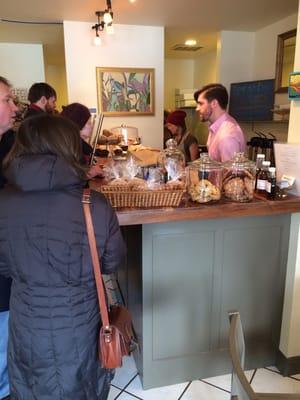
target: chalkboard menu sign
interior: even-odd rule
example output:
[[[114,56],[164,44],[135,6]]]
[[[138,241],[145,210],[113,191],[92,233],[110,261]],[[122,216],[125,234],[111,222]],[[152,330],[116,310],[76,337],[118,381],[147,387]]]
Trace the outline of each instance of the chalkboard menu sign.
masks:
[[[270,79],[266,80],[261,80],[248,82],[232,83],[230,93],[229,112],[237,121],[266,121],[273,120],[273,112],[271,111],[274,107],[274,79]]]

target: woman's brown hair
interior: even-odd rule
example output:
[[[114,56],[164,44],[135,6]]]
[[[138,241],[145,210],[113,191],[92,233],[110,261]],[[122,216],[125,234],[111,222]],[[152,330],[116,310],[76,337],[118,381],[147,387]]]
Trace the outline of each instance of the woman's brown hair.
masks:
[[[5,169],[15,158],[24,155],[53,154],[61,158],[77,173],[80,178],[86,179],[87,168],[82,163],[82,152],[79,128],[72,122],[62,117],[50,115],[45,113],[40,115],[29,118],[22,122],[17,133],[15,142],[11,150],[8,154],[3,163]]]

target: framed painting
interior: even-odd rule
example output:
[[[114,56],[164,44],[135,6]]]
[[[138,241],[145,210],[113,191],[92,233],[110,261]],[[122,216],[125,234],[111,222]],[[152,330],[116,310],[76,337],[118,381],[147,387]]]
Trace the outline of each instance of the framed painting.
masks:
[[[97,85],[98,107],[100,112],[107,116],[123,116],[154,115],[154,69],[150,68],[108,68],[96,67]]]
[[[289,100],[295,100],[299,101],[300,99],[300,72],[296,72],[294,73],[290,73],[289,78],[289,83],[288,92]]]

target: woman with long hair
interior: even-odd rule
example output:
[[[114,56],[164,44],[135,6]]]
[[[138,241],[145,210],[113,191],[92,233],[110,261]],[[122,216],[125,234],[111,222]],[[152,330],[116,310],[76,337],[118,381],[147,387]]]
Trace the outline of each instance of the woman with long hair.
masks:
[[[81,201],[87,168],[80,163],[82,154],[79,131],[72,122],[58,116],[42,115],[25,120],[18,131],[15,143],[5,162],[5,174],[9,184],[0,194],[0,273],[12,278],[12,284],[10,308],[8,361],[11,392],[11,400],[107,400],[112,372],[102,368],[98,359],[97,339],[101,322],[91,259]],[[116,215],[101,193],[91,192],[91,207],[98,250],[101,257],[103,273],[114,273],[124,257],[124,246]]]
[[[166,121],[166,126],[177,143],[178,148],[184,153],[186,162],[195,161],[199,156],[199,152],[197,139],[188,131],[185,123],[186,113],[182,110],[176,110],[168,114]]]

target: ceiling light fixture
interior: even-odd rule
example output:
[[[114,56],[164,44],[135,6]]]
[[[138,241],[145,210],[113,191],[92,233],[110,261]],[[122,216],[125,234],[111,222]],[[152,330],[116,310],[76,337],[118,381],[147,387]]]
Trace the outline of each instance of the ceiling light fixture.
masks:
[[[93,28],[91,29],[95,29],[95,33],[94,44],[99,46],[100,44],[101,46],[101,39],[99,35],[99,32],[106,30],[108,34],[109,33],[113,33],[113,29],[112,25],[113,19],[113,13],[112,9],[111,0],[106,0],[106,9],[103,11],[96,11],[95,14],[97,17],[97,23],[91,27]]]
[[[194,39],[189,39],[185,41],[185,45],[190,46],[195,46],[197,43],[198,42]]]

